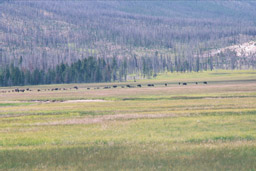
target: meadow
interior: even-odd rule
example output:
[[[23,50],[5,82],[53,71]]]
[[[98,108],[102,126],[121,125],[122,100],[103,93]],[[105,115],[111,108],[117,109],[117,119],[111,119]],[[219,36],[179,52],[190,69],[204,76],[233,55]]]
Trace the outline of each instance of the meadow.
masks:
[[[19,88],[29,88],[33,91],[21,93],[10,91],[18,87],[2,87],[0,91],[7,91],[7,93],[0,93],[0,170],[256,170],[256,71],[249,70],[245,71],[213,71],[194,73],[163,73],[152,79],[137,80],[137,82],[84,84],[51,85],[29,86]],[[103,86],[117,85],[117,88],[103,89]],[[63,90],[47,91],[57,86]],[[134,86],[133,88],[120,88],[128,84]],[[147,83],[153,83],[155,87],[148,87]],[[185,82],[189,85],[179,85],[178,82]],[[78,90],[70,88],[78,85]],[[140,83],[143,87],[135,87]],[[205,80],[208,84],[202,84]]]

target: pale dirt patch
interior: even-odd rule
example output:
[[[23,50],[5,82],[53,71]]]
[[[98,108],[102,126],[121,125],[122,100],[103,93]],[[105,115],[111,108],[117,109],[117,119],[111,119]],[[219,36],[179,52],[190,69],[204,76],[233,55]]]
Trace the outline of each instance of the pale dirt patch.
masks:
[[[102,123],[106,121],[119,120],[139,119],[143,119],[162,118],[175,117],[182,116],[179,114],[180,115],[176,114],[119,114],[115,115],[109,115],[94,117],[80,118],[64,120],[65,121],[57,121],[45,123],[40,123],[35,125],[65,125],[82,124],[87,124]],[[182,115],[183,116],[189,116],[189,114],[185,114],[187,115]]]
[[[77,103],[90,102],[106,102],[106,100],[66,100],[68,101],[63,101],[63,103]]]
[[[215,50],[209,51],[203,54],[202,57],[208,57],[210,53],[211,56],[213,56],[217,55],[221,53],[225,53],[226,50],[229,50],[235,52],[238,57],[250,57],[256,54],[256,42],[254,41],[249,41],[251,42],[246,42],[242,44],[234,45],[219,49]]]

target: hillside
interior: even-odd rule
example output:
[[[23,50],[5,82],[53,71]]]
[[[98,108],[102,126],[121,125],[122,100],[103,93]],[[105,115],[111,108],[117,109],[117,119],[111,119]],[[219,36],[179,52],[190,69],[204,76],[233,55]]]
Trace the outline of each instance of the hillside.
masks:
[[[212,49],[217,49],[254,40],[256,35],[256,30],[254,18],[256,18],[256,1],[95,1],[3,1],[0,5],[0,62],[1,66],[12,63],[18,66],[32,70],[36,68],[45,69],[56,66],[62,62],[70,64],[80,59],[90,56],[101,57],[106,59],[114,56],[118,58],[149,57],[154,57],[157,52],[161,56],[172,59],[177,58],[181,60],[193,60],[192,58]]]

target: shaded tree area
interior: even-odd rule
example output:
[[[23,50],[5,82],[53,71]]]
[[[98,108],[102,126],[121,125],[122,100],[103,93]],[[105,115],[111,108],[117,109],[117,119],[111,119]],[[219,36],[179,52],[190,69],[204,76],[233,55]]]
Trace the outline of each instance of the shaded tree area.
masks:
[[[19,69],[21,68],[12,64],[2,69],[0,73],[0,85],[3,86],[29,85],[47,84],[72,83],[78,83],[101,82],[108,82],[115,79],[115,76],[112,74],[114,70],[110,63],[101,58],[96,58],[91,57],[80,60],[70,65],[62,63],[54,68],[52,69],[48,69],[47,71],[43,70],[36,69],[32,71],[24,69]],[[125,78],[125,76],[121,76],[121,78]]]
[[[90,57],[79,60],[71,64],[62,63],[53,68],[47,70],[39,69],[30,70],[22,68],[22,60],[17,65],[13,64],[0,68],[0,86],[18,86],[27,85],[50,84],[75,83],[84,83],[122,81],[126,81],[128,76],[131,74],[141,79],[155,77],[158,73],[169,72],[196,72],[217,69],[242,69],[240,68],[246,64],[247,68],[255,69],[256,63],[256,58],[255,56],[246,60],[243,58],[237,57],[232,51],[228,51],[232,57],[228,61],[224,54],[218,54],[218,56],[212,57],[206,57],[202,58],[196,57],[191,60],[191,58],[183,59],[178,57],[172,58],[169,56],[159,56],[157,51],[154,56],[145,56],[137,59],[135,55],[133,58],[119,58],[115,57],[104,59],[105,58]]]

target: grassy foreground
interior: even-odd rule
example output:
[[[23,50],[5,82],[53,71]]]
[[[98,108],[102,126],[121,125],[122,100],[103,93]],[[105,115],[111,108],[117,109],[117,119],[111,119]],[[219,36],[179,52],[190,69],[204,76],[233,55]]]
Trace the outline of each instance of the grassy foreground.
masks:
[[[64,87],[68,88],[75,85],[55,85],[33,86],[29,87],[34,91],[21,93],[0,93],[0,170],[126,170],[256,170],[256,71],[213,71],[211,72],[175,74],[163,74],[154,79],[138,81],[136,84],[142,84],[142,88],[138,88],[94,89],[92,88],[112,84],[75,84],[80,88],[76,90],[46,91],[37,92],[36,89],[46,89],[54,87]],[[196,86],[195,81],[208,81],[207,85],[200,83]],[[177,82],[188,82],[187,86],[178,85]],[[154,83],[155,87],[144,86],[150,82]],[[1,90],[11,90],[15,88],[3,88]],[[135,84],[136,83],[115,83],[120,84]],[[162,83],[168,83],[167,87]],[[87,87],[92,87],[88,91]]]

